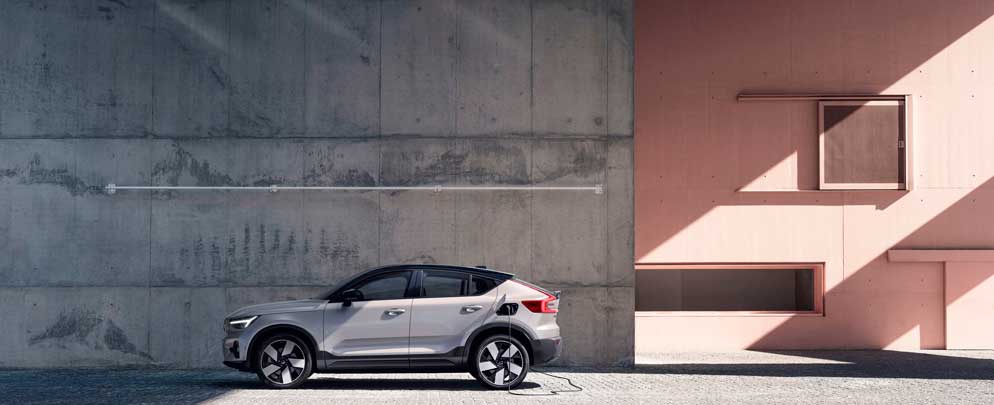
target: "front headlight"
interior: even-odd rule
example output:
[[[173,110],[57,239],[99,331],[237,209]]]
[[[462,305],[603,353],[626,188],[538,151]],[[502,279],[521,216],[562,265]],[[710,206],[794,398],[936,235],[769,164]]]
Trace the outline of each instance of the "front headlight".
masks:
[[[257,316],[249,316],[247,317],[231,318],[226,321],[226,326],[231,329],[237,330],[241,330],[246,328],[259,317]]]

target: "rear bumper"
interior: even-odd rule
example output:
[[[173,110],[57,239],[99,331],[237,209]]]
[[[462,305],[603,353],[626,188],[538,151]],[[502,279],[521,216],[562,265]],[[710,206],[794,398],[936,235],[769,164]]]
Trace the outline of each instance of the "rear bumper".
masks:
[[[533,361],[533,365],[539,365],[550,362],[556,359],[560,356],[562,348],[562,342],[560,337],[554,337],[556,338],[540,339],[532,341]]]

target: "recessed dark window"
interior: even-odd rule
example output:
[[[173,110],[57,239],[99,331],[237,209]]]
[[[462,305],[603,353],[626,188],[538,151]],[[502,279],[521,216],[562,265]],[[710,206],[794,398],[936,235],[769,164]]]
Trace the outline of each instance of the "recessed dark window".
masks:
[[[712,267],[693,267],[689,268],[669,267],[662,269],[641,269],[636,271],[636,311],[767,311],[790,312],[820,312],[821,289],[819,268],[802,266],[790,267],[773,266],[766,268],[758,266],[723,268],[717,265]]]
[[[820,153],[820,189],[907,189],[907,165],[908,147],[906,102],[897,100],[860,101],[819,101]]]

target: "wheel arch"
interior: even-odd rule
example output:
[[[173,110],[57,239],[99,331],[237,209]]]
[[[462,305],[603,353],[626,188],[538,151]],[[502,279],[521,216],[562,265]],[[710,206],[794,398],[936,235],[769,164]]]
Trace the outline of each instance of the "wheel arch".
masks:
[[[472,333],[467,340],[466,348],[467,348],[463,361],[467,365],[471,364],[471,358],[480,342],[489,337],[500,334],[509,334],[524,345],[529,358],[529,364],[534,363],[534,354],[532,346],[532,342],[533,338],[529,332],[520,326],[503,322],[494,322],[482,326]]]
[[[318,351],[316,339],[308,332],[304,329],[298,326],[290,324],[273,324],[262,329],[253,336],[249,344],[247,354],[250,367],[254,367],[256,359],[255,353],[261,343],[270,337],[281,333],[285,333],[297,336],[305,341],[312,356],[315,366],[318,358],[317,353]]]

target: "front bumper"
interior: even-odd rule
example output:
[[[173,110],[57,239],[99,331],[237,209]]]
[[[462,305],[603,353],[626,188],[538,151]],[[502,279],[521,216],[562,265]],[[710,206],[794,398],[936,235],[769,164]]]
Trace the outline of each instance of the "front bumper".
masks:
[[[247,356],[248,344],[239,336],[237,337],[227,337],[223,339],[223,364],[230,367],[243,371],[248,371],[249,367],[248,354]]]
[[[562,345],[561,337],[554,337],[556,338],[540,339],[534,340],[532,343],[533,359],[533,365],[538,365],[550,362],[556,359],[561,355]]]

